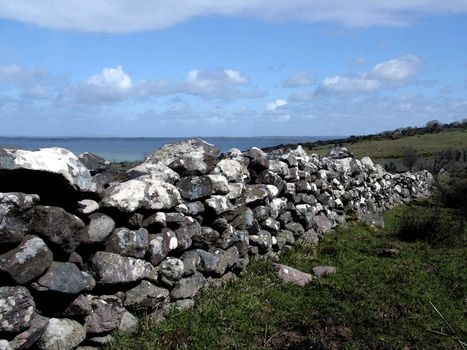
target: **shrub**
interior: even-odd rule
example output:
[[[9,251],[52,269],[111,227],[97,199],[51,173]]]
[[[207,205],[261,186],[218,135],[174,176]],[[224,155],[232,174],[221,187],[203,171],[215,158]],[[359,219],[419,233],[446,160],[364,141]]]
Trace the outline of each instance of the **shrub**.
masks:
[[[444,210],[438,207],[410,207],[396,218],[396,231],[400,239],[404,241],[416,241],[420,240],[425,241],[431,244],[446,243],[456,244],[465,240],[464,226],[464,220],[460,217],[452,213],[445,209]]]
[[[465,170],[455,173],[440,175],[438,179],[438,186],[435,192],[435,200],[442,206],[459,210],[459,212],[466,220],[467,216],[467,173]]]

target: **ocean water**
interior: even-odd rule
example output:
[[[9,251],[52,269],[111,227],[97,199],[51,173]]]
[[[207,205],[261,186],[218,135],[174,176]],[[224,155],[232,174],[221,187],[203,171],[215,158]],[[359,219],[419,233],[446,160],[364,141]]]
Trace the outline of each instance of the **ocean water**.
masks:
[[[91,138],[69,137],[60,138],[32,137],[0,137],[0,148],[15,148],[31,150],[49,147],[62,147],[67,149],[78,155],[85,152],[91,152],[104,158],[111,161],[129,161],[142,160],[151,152],[166,144],[188,139],[188,138],[156,137],[158,138]],[[336,138],[336,136],[323,137],[315,136],[307,137],[203,137],[204,140],[219,147],[223,153],[234,147],[244,151],[254,146],[261,148],[275,146],[281,144],[301,143],[327,139]]]

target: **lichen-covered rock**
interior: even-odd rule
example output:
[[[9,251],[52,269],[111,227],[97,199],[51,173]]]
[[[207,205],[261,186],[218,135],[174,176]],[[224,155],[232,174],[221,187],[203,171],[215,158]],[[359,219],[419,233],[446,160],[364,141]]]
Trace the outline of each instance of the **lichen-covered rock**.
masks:
[[[189,276],[194,274],[199,263],[200,259],[198,252],[195,250],[191,250],[186,252],[180,257],[184,265],[184,269],[183,276]]]
[[[210,198],[206,199],[205,203],[206,207],[212,210],[217,215],[219,215],[232,209],[234,207],[233,206],[228,198],[224,196],[218,195],[212,195]]]
[[[34,211],[34,206],[39,201],[39,196],[21,193],[0,193],[0,244],[11,243],[16,243],[20,242],[28,230]]]
[[[194,176],[192,177],[184,177],[179,181],[177,185],[180,191],[180,194],[186,199],[191,201],[206,197],[215,192],[214,191],[211,180],[206,176]]]
[[[173,299],[184,299],[193,298],[198,292],[205,284],[205,278],[199,273],[197,273],[191,277],[184,278],[178,281],[175,285],[173,289],[171,290],[170,295]]]
[[[16,336],[10,341],[10,345],[12,349],[27,349],[36,343],[39,338],[43,335],[49,324],[49,319],[38,314],[34,314],[30,324],[29,328],[24,331]]]
[[[146,229],[142,228],[138,230],[131,230],[127,228],[117,228],[112,234],[109,238],[106,244],[106,250],[112,252],[117,253],[121,255],[133,257],[138,258],[144,258],[149,245],[148,231]]]
[[[222,254],[214,252],[214,253],[209,252],[199,249],[197,251],[200,258],[199,263],[197,267],[198,271],[208,273],[213,273],[217,275],[223,275],[227,267],[226,265],[225,258]]]
[[[178,240],[175,232],[169,229],[163,229],[161,233],[162,234],[152,235],[149,236],[149,244],[148,253],[149,261],[153,264],[151,265],[157,266],[168,254],[171,251],[178,248]]]
[[[47,328],[37,344],[39,349],[44,350],[53,350],[57,349],[66,350],[71,350],[77,347],[86,337],[86,332],[83,326],[74,320],[66,319],[51,318]]]
[[[315,217],[314,218],[314,227],[318,233],[325,233],[329,231],[332,227],[332,224],[328,217],[324,215],[319,215]]]
[[[261,252],[267,252],[271,250],[272,248],[273,242],[273,238],[270,232],[265,230],[261,230],[255,235],[250,235],[249,238],[250,243],[257,245]]]
[[[7,170],[39,171],[48,173],[57,174],[61,176],[73,187],[78,190],[85,191],[92,191],[92,186],[91,175],[89,171],[78,159],[71,151],[62,148],[54,147],[52,148],[45,148],[34,151],[15,149],[0,149],[0,169]]]
[[[168,257],[162,261],[158,268],[159,276],[161,281],[166,285],[173,286],[175,282],[182,278],[184,271],[184,266],[183,261],[177,258],[172,257]]]
[[[133,212],[141,208],[151,210],[169,209],[173,208],[181,202],[181,197],[177,188],[172,184],[162,181],[151,175],[141,176],[141,177],[111,186],[106,190],[102,202],[103,206],[114,208],[126,212]]]
[[[18,247],[0,256],[0,271],[4,273],[14,282],[18,284],[25,284],[32,281],[41,275],[49,267],[52,262],[53,254],[41,238],[27,235]]]
[[[72,252],[80,245],[84,230],[85,224],[77,217],[67,212],[63,209],[59,207],[45,206],[36,206],[32,222],[31,221],[30,232],[39,236],[49,242],[53,243],[55,248],[59,249],[68,254]]]
[[[98,243],[104,241],[111,233],[115,227],[115,221],[110,217],[104,214],[100,213],[96,213],[89,216],[90,222],[86,227],[82,238],[82,242],[86,244]]]
[[[94,277],[98,284],[114,284],[134,282],[146,278],[154,281],[157,277],[156,272],[151,264],[143,260],[119,255],[115,253],[99,251],[95,253],[90,262],[90,267]]]
[[[175,230],[175,232],[178,242],[178,249],[188,249],[192,244],[192,240],[193,236],[200,234],[202,229],[200,224],[195,220],[189,217],[181,224],[179,228]]]
[[[247,185],[244,192],[240,198],[239,201],[246,204],[250,204],[258,202],[265,200],[269,196],[270,192],[266,185],[259,184],[261,185]]]
[[[145,175],[152,175],[150,176],[159,180],[173,184],[180,179],[180,176],[174,171],[165,165],[160,163],[142,162],[144,163],[140,164],[133,168],[129,169],[126,173],[130,179],[133,179]]]
[[[91,276],[79,270],[75,264],[67,262],[52,262],[52,264],[44,275],[40,277],[37,283],[36,289],[42,291],[51,291],[66,294],[77,294],[95,285],[95,282],[93,281]]]
[[[29,291],[24,287],[16,286],[18,287],[0,287],[0,313],[1,317],[0,328],[0,335],[5,334],[19,333],[29,327],[35,311],[35,303]]]
[[[243,165],[239,161],[231,159],[221,159],[216,165],[215,172],[223,174],[227,179],[228,181],[233,182],[241,182],[244,180],[244,176],[247,176],[247,172]]]
[[[142,281],[139,285],[127,291],[125,294],[124,306],[132,310],[139,310],[143,309],[149,311],[159,308],[164,304],[168,303],[169,299],[169,292],[167,289],[159,287],[147,281]]]
[[[112,295],[103,295],[101,296],[92,296],[91,301],[93,312],[84,318],[84,325],[85,329],[88,334],[100,334],[109,332],[117,329],[120,325],[121,320],[126,310],[125,309],[120,298]]]
[[[165,145],[158,150],[149,155],[145,161],[147,163],[161,163],[168,166],[184,176],[191,175],[202,175],[207,174],[214,166],[220,152],[219,148],[200,139],[190,139],[192,140],[183,141]]]

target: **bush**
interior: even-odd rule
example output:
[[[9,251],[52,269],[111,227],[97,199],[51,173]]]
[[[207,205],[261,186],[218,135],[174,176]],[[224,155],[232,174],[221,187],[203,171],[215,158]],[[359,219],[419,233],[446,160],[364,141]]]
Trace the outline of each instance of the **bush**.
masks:
[[[396,232],[401,240],[410,242],[420,240],[425,241],[431,244],[446,243],[450,243],[454,244],[465,241],[464,224],[464,220],[460,217],[444,209],[437,207],[410,207],[396,218]]]
[[[435,193],[435,200],[442,206],[459,210],[459,212],[466,220],[467,216],[467,171],[460,171],[462,172],[452,173],[448,175],[440,175],[438,181],[438,187]]]

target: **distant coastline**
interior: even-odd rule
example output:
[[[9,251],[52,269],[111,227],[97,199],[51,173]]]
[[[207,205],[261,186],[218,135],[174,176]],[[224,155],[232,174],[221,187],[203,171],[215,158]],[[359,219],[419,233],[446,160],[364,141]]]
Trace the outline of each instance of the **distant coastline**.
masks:
[[[148,153],[166,144],[188,139],[192,137],[50,137],[0,136],[0,148],[17,148],[30,150],[48,147],[62,147],[68,149],[77,155],[86,152],[90,152],[100,156],[110,161],[130,161],[143,160]],[[283,144],[293,144],[315,142],[315,141],[339,138],[339,136],[266,136],[244,137],[233,137],[216,136],[212,137],[199,137],[217,146],[224,152],[233,147],[245,150],[254,146],[261,148],[271,147]]]

